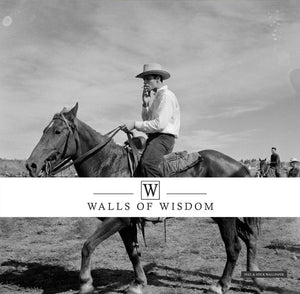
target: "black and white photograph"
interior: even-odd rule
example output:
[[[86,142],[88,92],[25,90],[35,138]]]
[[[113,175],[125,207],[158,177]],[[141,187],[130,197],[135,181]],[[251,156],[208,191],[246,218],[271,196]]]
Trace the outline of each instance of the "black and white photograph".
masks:
[[[119,293],[136,294],[267,293],[297,294],[300,290],[300,213],[295,212],[299,195],[300,177],[300,1],[294,0],[22,0],[0,0],[0,136],[0,293],[57,294]],[[168,196],[182,204],[174,209],[186,213],[165,215],[135,215],[130,209],[131,193],[122,189],[120,178],[127,178],[127,182],[140,178],[147,194],[138,196],[144,206],[155,193],[164,194],[164,179],[176,178],[177,184],[181,181],[185,194],[174,188]],[[63,207],[58,203],[49,206],[49,214],[38,213],[39,205],[31,200],[36,193],[48,205],[50,191],[62,199],[73,196],[67,180],[79,181],[83,178],[99,182],[93,196],[99,199],[99,215],[72,215],[73,205]],[[201,185],[200,179],[213,179],[213,184],[222,194],[221,178],[232,181],[233,194],[240,190],[239,202],[228,201],[221,209],[230,211],[231,215],[218,214],[218,201],[200,204],[211,195]],[[198,210],[217,210],[208,217],[201,211],[196,218],[187,204],[191,198],[198,202]],[[113,190],[102,194],[101,178],[113,178]],[[10,201],[8,190],[14,191],[29,184],[18,197],[23,201]],[[280,207],[278,199],[279,190],[282,195],[282,212],[274,216],[275,207]],[[109,199],[117,204],[117,208],[106,207],[100,200]],[[193,187],[182,180],[199,178],[199,186]],[[241,217],[242,204],[249,204],[249,211]],[[255,204],[264,213],[258,216],[253,209]],[[82,191],[90,189],[88,182],[83,182]],[[8,204],[11,212],[15,209],[16,213],[5,213]],[[64,214],[55,215],[55,207]],[[107,210],[115,210],[108,218]],[[119,198],[124,204],[119,210]],[[261,203],[254,203],[259,196]]]
[[[47,293],[67,294],[82,293],[107,293],[111,294],[128,293],[169,294],[223,293],[238,294],[276,293],[295,294],[299,293],[299,238],[300,218],[262,218],[260,223],[247,219],[255,230],[249,236],[243,230],[239,231],[239,237],[246,236],[233,244],[231,262],[227,265],[231,268],[235,266],[229,288],[225,289],[218,286],[227,260],[225,248],[216,222],[208,218],[177,218],[167,219],[165,229],[163,220],[147,220],[144,229],[144,238],[140,227],[135,235],[133,226],[128,227],[118,234],[114,234],[99,245],[91,255],[90,268],[84,272],[84,281],[80,281],[81,253],[94,246],[86,242],[101,223],[95,218],[0,218],[1,237],[0,250],[0,293],[34,294]],[[247,265],[250,261],[253,271],[259,269],[273,275],[272,277],[242,278],[242,272],[247,272]],[[130,240],[130,231],[138,240],[139,248],[133,240],[125,250],[126,240]],[[245,225],[244,220],[236,220],[238,231]],[[260,231],[257,236],[256,226]],[[229,268],[228,276],[232,275]]]

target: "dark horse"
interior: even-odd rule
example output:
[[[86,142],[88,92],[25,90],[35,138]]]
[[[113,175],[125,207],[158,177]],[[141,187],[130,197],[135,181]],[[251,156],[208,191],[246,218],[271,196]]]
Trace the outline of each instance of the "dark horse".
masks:
[[[267,159],[260,159],[259,157],[259,176],[262,177],[276,177],[275,169],[270,167],[270,163],[268,163]]]
[[[103,144],[107,141],[107,137],[100,134],[84,123],[76,118],[78,103],[69,111],[64,110],[60,113],[55,115],[50,123],[45,129],[40,140],[27,161],[26,165],[31,176],[37,177],[45,169],[49,162],[61,162],[64,158],[71,157],[73,161],[99,144]],[[125,247],[134,269],[135,279],[128,289],[128,293],[141,294],[143,288],[148,284],[135,244],[137,237],[136,225],[133,225],[132,217],[126,218],[104,218],[96,230],[86,241],[82,249],[82,258],[80,274],[80,294],[93,292],[91,269],[91,256],[96,247],[103,241],[118,231],[124,243]],[[247,271],[259,271],[256,260],[256,245],[260,227],[260,220],[256,218],[244,218],[243,221],[237,218],[214,218],[215,222],[218,224],[222,239],[225,245],[227,260],[222,276],[216,285],[211,286],[211,292],[221,294],[225,293],[229,290],[233,272],[241,249],[240,238],[245,242],[247,249]],[[105,147],[75,166],[76,171],[80,177],[129,177],[130,174],[126,152],[122,147],[110,141]],[[238,162],[223,154],[212,150],[199,151],[204,160],[180,176],[186,177],[250,177],[249,171]],[[258,287],[263,288],[262,282],[254,280]]]

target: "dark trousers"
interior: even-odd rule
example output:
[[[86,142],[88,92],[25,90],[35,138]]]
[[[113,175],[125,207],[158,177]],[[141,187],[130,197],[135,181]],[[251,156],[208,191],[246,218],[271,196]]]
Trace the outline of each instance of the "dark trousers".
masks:
[[[281,175],[280,168],[276,167],[270,167],[272,172],[272,173],[273,178],[275,174],[275,177],[281,177]]]
[[[163,159],[163,156],[172,152],[175,144],[175,138],[173,135],[160,133],[150,134],[149,133],[145,149],[140,160],[139,165],[135,174],[136,177],[162,177],[159,167],[159,165]]]

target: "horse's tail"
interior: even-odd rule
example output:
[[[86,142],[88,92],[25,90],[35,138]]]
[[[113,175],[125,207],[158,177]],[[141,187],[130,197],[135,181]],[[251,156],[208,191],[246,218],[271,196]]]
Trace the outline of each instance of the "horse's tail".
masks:
[[[238,218],[236,222],[238,234],[240,238],[244,240],[249,239],[249,235],[253,235],[257,237],[260,233],[261,229],[261,218],[253,217],[246,217],[242,220]]]

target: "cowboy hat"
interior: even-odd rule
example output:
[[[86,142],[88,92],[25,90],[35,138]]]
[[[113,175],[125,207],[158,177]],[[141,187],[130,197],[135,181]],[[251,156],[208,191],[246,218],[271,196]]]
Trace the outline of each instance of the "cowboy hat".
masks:
[[[298,162],[300,161],[296,158],[291,158],[290,161],[290,163],[294,162]]]
[[[137,75],[136,78],[142,78],[147,75],[158,75],[162,76],[163,80],[170,78],[170,74],[167,71],[163,70],[161,65],[156,63],[152,63],[150,64],[144,64],[143,68],[143,72]]]

